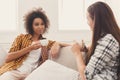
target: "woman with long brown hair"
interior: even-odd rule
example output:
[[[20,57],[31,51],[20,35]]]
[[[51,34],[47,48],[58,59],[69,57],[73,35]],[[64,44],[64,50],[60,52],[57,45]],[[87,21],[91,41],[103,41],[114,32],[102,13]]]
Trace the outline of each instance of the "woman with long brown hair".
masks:
[[[80,50],[82,48],[81,45],[76,42],[72,47],[72,50],[74,53],[75,54],[78,67],[78,69],[80,74],[81,80],[117,80],[118,78],[119,69],[118,69],[120,62],[120,30],[116,21],[114,17],[113,13],[111,9],[106,3],[102,2],[97,2],[88,7],[87,12],[87,17],[88,23],[92,31],[93,35],[92,40],[92,44],[88,52],[89,53],[87,59],[87,63],[84,62],[83,57]]]

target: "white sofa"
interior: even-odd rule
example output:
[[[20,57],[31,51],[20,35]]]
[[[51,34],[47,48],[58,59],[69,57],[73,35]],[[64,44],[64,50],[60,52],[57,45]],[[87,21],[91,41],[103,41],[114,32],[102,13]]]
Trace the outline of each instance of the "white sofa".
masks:
[[[71,80],[79,80],[79,72],[77,70],[77,66],[75,57],[71,50],[71,46],[67,47],[65,47],[61,48],[59,55],[55,60],[55,58],[51,58],[50,54],[49,56],[49,60],[48,60],[40,66],[29,75],[25,80],[68,80],[66,79]],[[57,64],[58,63],[60,64]]]
[[[51,58],[50,54],[49,57],[49,59],[54,61],[65,66],[66,67],[70,68],[76,71],[77,71],[77,66],[75,57],[71,50],[71,46],[67,46],[69,47],[65,47],[61,48],[58,58],[54,59],[56,58]],[[34,72],[33,70],[34,74],[31,75],[36,75],[40,73],[39,71]],[[5,55],[1,55],[0,57],[5,57]],[[3,58],[0,58],[1,59],[3,60]],[[5,54],[5,53],[6,52],[2,53]],[[0,63],[2,62],[0,59],[1,62]],[[85,58],[85,55],[84,56]],[[39,67],[38,66],[38,68],[39,68]],[[29,76],[28,75],[28,77],[29,77]],[[28,80],[29,80],[29,79],[28,78]]]
[[[1,47],[0,50],[0,66],[2,66],[5,61],[5,58],[7,54],[7,51],[5,49]]]
[[[77,71],[77,66],[75,56],[73,52],[71,50],[71,46],[67,46],[69,47],[65,47],[61,48],[58,58],[51,58],[53,59],[52,60],[65,66],[75,70]],[[83,52],[84,59],[86,57],[84,53]],[[50,57],[49,55],[49,59],[51,59]]]
[[[61,48],[59,55],[57,58],[51,58],[50,54],[49,57],[49,59],[61,64],[66,66],[75,70],[77,70],[77,67],[75,57],[71,50],[71,46],[67,46],[69,47],[65,47]],[[0,67],[4,61],[5,57],[7,53],[7,51],[6,51],[2,48],[0,48]]]
[[[60,52],[57,58],[51,58],[49,55],[49,59],[50,59],[58,63],[63,65],[72,69],[77,70],[77,66],[75,56],[72,52],[71,50],[71,46],[67,46],[69,47],[65,47],[61,48]]]

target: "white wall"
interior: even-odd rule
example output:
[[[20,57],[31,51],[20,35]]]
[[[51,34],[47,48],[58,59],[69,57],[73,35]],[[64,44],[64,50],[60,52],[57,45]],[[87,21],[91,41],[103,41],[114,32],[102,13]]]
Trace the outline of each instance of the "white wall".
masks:
[[[17,30],[13,32],[0,32],[0,46],[4,47],[2,48],[6,48],[8,49],[11,45],[11,44],[17,35],[21,33],[25,33],[24,25],[23,20],[23,16],[29,11],[35,8],[36,7],[41,7],[45,10],[48,17],[49,17],[50,23],[51,23],[50,28],[47,34],[46,35],[47,38],[53,40],[61,41],[65,41],[70,42],[68,41],[78,40],[78,41],[82,39],[87,40],[85,41],[89,41],[90,39],[91,34],[90,33],[89,31],[62,31],[58,30],[58,0],[18,0],[18,4],[16,5],[16,9],[18,10],[16,10],[18,14],[17,15],[19,16],[15,17],[19,20],[17,22],[16,20],[17,26]]]
[[[50,22],[51,23],[50,28],[47,34],[46,35],[48,39],[50,39],[60,41],[69,41],[67,42],[75,40],[80,41],[82,39],[83,39],[87,42],[89,42],[91,37],[91,32],[89,30],[85,30],[71,31],[62,31],[58,30],[58,0],[18,0],[18,23],[17,21],[18,25],[18,30],[15,32],[6,32],[0,33],[0,45],[9,47],[8,45],[12,42],[17,35],[21,33],[25,33],[25,31],[23,21],[23,17],[26,13],[32,9],[34,9],[36,7],[41,7],[45,10],[47,15],[48,15]],[[120,6],[119,8],[120,1],[118,0],[117,1],[111,0],[107,0],[111,7],[113,6],[111,5],[114,5],[114,9],[116,8],[119,10],[114,10],[115,12],[120,13]],[[119,19],[120,21],[120,14],[118,14],[116,15],[117,19]],[[80,25],[83,27],[85,26]],[[17,9],[17,6],[16,7]]]
[[[46,35],[48,38],[49,39],[60,41],[66,41],[79,40],[84,39],[88,41],[90,40],[90,35],[91,37],[90,31],[87,30],[85,31],[80,30],[82,31],[62,31],[58,30],[58,0],[19,0],[19,21],[20,33],[22,32],[23,34],[24,30],[23,19],[24,14],[35,7],[41,7],[45,10],[47,15],[48,15],[48,17],[50,20],[50,28],[47,34]]]
[[[20,0],[18,1],[19,9],[18,7],[19,15],[19,22],[20,32],[18,33],[22,33],[26,31],[24,31],[25,29],[24,30],[23,20],[23,16],[30,10],[36,7],[41,7],[46,11],[46,15],[47,14],[51,24],[50,27],[49,31],[46,35],[48,39],[50,39],[60,41],[70,41],[74,40],[81,41],[79,40],[83,39],[88,42],[90,41],[91,36],[91,32],[89,30],[85,30],[71,31],[62,31],[58,30],[58,19],[59,21],[58,16],[58,0]],[[120,20],[120,7],[119,7],[120,2],[119,0],[113,1],[115,0],[105,0],[110,6],[112,9],[114,13],[116,18],[117,18],[117,22],[118,21]],[[80,25],[83,27],[85,26]],[[120,25],[120,22],[118,22],[119,23]]]

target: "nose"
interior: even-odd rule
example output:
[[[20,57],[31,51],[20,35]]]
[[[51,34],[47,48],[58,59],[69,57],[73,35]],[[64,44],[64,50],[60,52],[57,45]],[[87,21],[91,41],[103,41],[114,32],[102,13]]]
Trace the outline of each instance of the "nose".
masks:
[[[39,25],[39,28],[42,29],[45,27],[43,25]]]

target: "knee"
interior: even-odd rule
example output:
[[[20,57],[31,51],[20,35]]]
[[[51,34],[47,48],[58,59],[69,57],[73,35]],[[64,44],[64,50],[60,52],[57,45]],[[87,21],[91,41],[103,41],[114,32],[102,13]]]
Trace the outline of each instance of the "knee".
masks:
[[[0,80],[4,80],[10,76],[11,76],[11,73],[10,72],[6,72],[1,75],[0,76]]]

